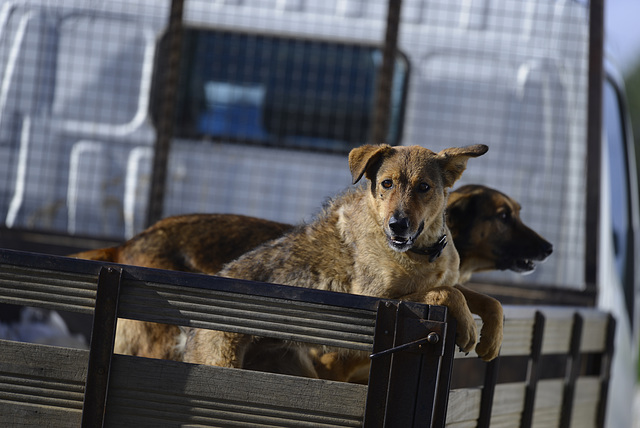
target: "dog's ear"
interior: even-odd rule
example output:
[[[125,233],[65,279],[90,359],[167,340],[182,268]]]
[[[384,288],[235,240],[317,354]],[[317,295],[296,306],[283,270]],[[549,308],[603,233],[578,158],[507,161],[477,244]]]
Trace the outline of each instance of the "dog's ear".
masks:
[[[353,184],[356,184],[362,177],[372,166],[376,165],[381,156],[391,150],[390,145],[364,145],[359,147],[352,149],[349,155],[348,161],[353,180]],[[369,179],[371,174],[366,174]]]
[[[488,146],[480,144],[461,148],[451,148],[445,149],[438,153],[439,160],[443,171],[444,187],[452,187],[455,182],[459,179],[466,168],[466,165],[469,158],[481,156],[488,151]]]
[[[446,211],[446,218],[447,224],[453,236],[456,236],[472,222],[476,215],[475,210],[471,205],[473,197],[467,194],[461,195],[460,193],[452,192],[449,196]]]

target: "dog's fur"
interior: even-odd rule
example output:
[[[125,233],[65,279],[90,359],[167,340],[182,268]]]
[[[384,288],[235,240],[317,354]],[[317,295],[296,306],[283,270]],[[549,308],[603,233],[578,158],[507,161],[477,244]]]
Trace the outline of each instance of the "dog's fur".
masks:
[[[265,242],[280,237],[294,226],[253,217],[231,214],[192,214],[165,218],[119,246],[86,251],[74,254],[69,257],[155,268],[210,274],[216,274],[227,263]]]
[[[450,194],[447,210],[447,222],[453,237],[461,260],[460,273],[462,282],[468,282],[472,273],[493,270],[510,270],[521,273],[528,273],[535,269],[535,261],[544,261],[553,251],[553,245],[524,224],[520,217],[520,204],[506,195],[494,189],[478,185],[465,185]]]
[[[367,145],[352,150],[349,156],[349,165],[355,184],[365,175],[370,184],[345,193],[330,203],[316,220],[263,245],[225,266],[219,275],[229,277],[284,284],[395,299],[400,299],[447,306],[458,322],[456,342],[462,351],[470,351],[476,343],[478,333],[465,296],[469,291],[472,303],[481,295],[494,310],[484,322],[481,339],[476,348],[478,355],[487,360],[497,357],[502,338],[502,311],[499,303],[490,297],[471,292],[458,284],[459,257],[453,243],[431,252],[443,236],[450,235],[444,217],[448,191],[464,171],[468,158],[485,154],[487,147],[482,145],[448,149],[435,153],[419,146],[407,147],[373,146]],[[184,361],[228,367],[242,367],[245,354],[253,338],[248,335],[190,328],[185,345]]]
[[[232,214],[196,214],[165,218],[120,246],[77,253],[74,257],[142,266],[214,274],[218,272],[223,265],[265,241],[276,238],[294,226]],[[453,240],[460,255],[460,276],[467,279],[474,271],[503,269],[513,266],[534,266],[525,260],[543,260],[551,250],[551,245],[523,223],[519,216],[520,206],[513,199],[494,189],[479,185],[466,185],[450,193],[447,209],[447,222]],[[121,319],[118,323],[116,352],[142,356],[178,360],[182,355],[176,351],[176,339],[181,331],[175,326]],[[336,359],[337,353],[316,354],[316,364],[320,377],[345,380],[354,368],[344,358]],[[249,351],[245,365],[253,369],[275,370],[265,366],[264,350],[266,342],[261,341]],[[277,349],[277,358],[288,361],[286,350]],[[287,372],[281,365],[278,371]],[[510,262],[505,256],[511,256]]]
[[[216,274],[226,264],[267,241],[278,238],[292,229],[293,225],[235,214],[190,214],[165,218],[119,246],[86,251],[70,255],[77,258],[172,270],[211,274]],[[446,221],[456,248],[459,254],[461,283],[467,282],[473,273],[494,270],[510,270],[521,273],[528,273],[535,269],[535,261],[543,261],[552,253],[553,246],[523,222],[520,216],[520,204],[500,191],[481,185],[464,185],[451,192],[448,199]]]
[[[164,269],[211,274],[217,273],[223,265],[262,243],[278,237],[293,227],[289,225],[246,216],[227,214],[197,214],[171,217],[162,220],[119,246],[87,251],[71,255],[77,258]],[[114,349],[118,353],[154,358],[177,360],[182,359],[182,352],[177,346],[176,341],[180,333],[180,328],[174,325],[119,319]],[[204,233],[213,229],[216,233]]]
[[[216,273],[224,263],[268,240],[278,237],[293,227],[286,224],[229,214],[197,214],[172,217],[163,220],[118,247],[88,251],[74,255],[80,258],[195,272]],[[475,271],[503,269],[513,266],[535,266],[527,260],[542,260],[551,252],[552,246],[522,222],[519,216],[520,206],[513,199],[494,189],[479,185],[466,185],[450,193],[447,209],[447,223],[460,254],[460,276],[467,279]],[[141,356],[179,360],[181,356],[176,347],[176,339],[181,331],[175,326],[120,319],[118,325],[118,342],[115,348],[118,352]],[[313,373],[305,360],[301,361],[297,352],[271,346],[269,340],[263,339],[247,350],[244,367],[288,374]],[[319,349],[313,349],[315,369],[321,378],[339,380],[363,381],[366,377],[366,370],[353,371],[364,361],[357,354],[347,358],[336,352],[321,353]],[[274,358],[264,358],[272,350]],[[284,362],[274,367],[273,360]],[[471,307],[473,313],[479,312],[477,307]],[[291,368],[287,362],[293,361]]]

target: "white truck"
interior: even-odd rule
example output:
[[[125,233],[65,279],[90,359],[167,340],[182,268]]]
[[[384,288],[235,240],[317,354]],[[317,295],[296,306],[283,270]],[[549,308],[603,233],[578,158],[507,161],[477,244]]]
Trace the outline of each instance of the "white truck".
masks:
[[[345,153],[372,138],[379,74],[385,60],[384,43],[397,2],[350,0],[269,0],[173,1],[139,0],[123,2],[1,0],[0,5],[0,215],[4,247],[23,248],[48,236],[69,243],[76,237],[121,241],[146,228],[152,192],[153,169],[159,166],[156,142],[170,134],[160,215],[200,212],[233,212],[293,223],[310,219],[325,199],[350,185]],[[433,150],[479,143],[490,145],[489,153],[468,168],[460,184],[481,183],[501,190],[521,203],[523,220],[554,244],[554,255],[531,275],[523,276],[507,272],[474,276],[473,283],[509,303],[596,307],[614,314],[617,328],[606,426],[631,426],[631,406],[637,378],[640,273],[640,234],[635,159],[621,80],[601,53],[602,3],[552,0],[490,2],[405,0],[398,11],[396,49],[383,139],[391,144],[422,145]],[[170,120],[163,108],[172,70],[178,70]],[[179,31],[171,32],[168,22],[179,22]],[[171,11],[181,10],[177,21]]]

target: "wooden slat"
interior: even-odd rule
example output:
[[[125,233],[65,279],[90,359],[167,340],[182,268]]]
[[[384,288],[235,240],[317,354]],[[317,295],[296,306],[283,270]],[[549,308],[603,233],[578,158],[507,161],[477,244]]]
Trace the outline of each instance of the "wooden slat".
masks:
[[[138,319],[212,329],[233,331],[250,334],[336,346],[369,351],[372,349],[375,314],[373,310],[352,309],[322,304],[228,292],[209,289],[188,288],[177,285],[128,280],[123,281],[119,313],[119,317]],[[274,290],[279,287],[274,285]]]
[[[558,314],[543,312],[546,316],[545,323],[545,332],[542,344],[542,354],[565,354],[569,352],[573,320],[573,314]]]
[[[473,423],[474,428],[480,414],[481,392],[481,388],[469,388],[450,390],[447,414],[447,427],[454,427],[465,426],[469,423]]]
[[[19,305],[32,306],[88,314],[92,314],[95,302],[97,275],[74,273],[45,269],[17,266],[0,263],[0,302]]]
[[[563,390],[563,379],[547,379],[538,381],[533,419],[533,427],[547,428],[559,425]],[[525,387],[524,383],[497,384],[494,398],[491,427],[512,426],[519,426],[520,416],[524,405]],[[571,426],[578,427],[595,426],[595,416],[600,390],[599,378],[595,377],[582,377],[577,380],[573,416]],[[479,388],[465,388],[450,391],[447,427],[463,427],[470,423],[475,423],[479,415],[480,397],[481,392]]]
[[[563,390],[564,384],[562,379],[548,379],[546,380],[540,380],[537,385],[535,404],[533,416],[532,427],[546,428],[550,427],[559,426],[562,404]]]
[[[584,331],[588,333],[582,335],[582,340],[580,348],[581,352],[603,352],[606,342],[607,314],[594,309],[524,306],[515,306],[505,305],[504,339],[500,353],[501,356],[525,356],[530,354],[534,315],[536,310],[540,311],[545,317],[545,331],[542,346],[542,354],[566,354],[569,350],[573,317],[577,310],[584,318]],[[474,351],[467,355],[461,352],[456,352],[455,358],[478,358]],[[482,324],[481,320],[476,316],[476,322],[480,331]]]
[[[519,426],[522,411],[524,407],[525,393],[526,385],[523,383],[514,383],[500,384],[496,386],[490,427],[507,426]]]
[[[0,340],[1,357],[0,362],[0,426],[37,426],[62,427],[79,426],[81,415],[87,364],[89,355],[88,351]]]
[[[126,356],[115,355],[113,361],[113,371],[107,408],[107,426],[117,427],[128,426],[153,426],[161,423],[165,425],[196,424],[253,427],[272,425],[298,427],[322,426],[331,427],[359,427],[362,420],[367,390],[366,386],[242,370],[196,365]]]
[[[581,346],[580,347],[581,352],[603,352],[605,349],[607,336],[608,316],[605,312],[581,310],[579,312],[583,317],[584,323]]]
[[[593,376],[579,377],[576,383],[576,390],[574,398],[572,418],[571,423],[571,427],[579,428],[586,427],[595,427],[597,420],[597,411],[601,389],[600,378]]]

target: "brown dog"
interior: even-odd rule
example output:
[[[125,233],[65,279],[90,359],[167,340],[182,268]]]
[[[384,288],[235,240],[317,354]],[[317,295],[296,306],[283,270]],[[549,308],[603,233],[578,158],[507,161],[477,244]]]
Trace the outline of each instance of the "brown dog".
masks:
[[[502,339],[502,311],[498,302],[489,297],[472,292],[459,285],[459,258],[453,244],[446,245],[446,238],[449,233],[444,216],[448,191],[465,169],[468,158],[483,155],[488,148],[482,145],[449,149],[436,153],[418,146],[408,147],[372,146],[368,145],[350,151],[349,165],[355,184],[364,174],[371,184],[343,194],[328,205],[323,214],[310,224],[293,230],[282,237],[263,245],[225,266],[219,275],[230,277],[366,295],[383,298],[400,299],[447,306],[458,322],[456,342],[463,351],[472,350],[477,339],[476,326],[466,301],[484,307],[492,309],[484,321],[481,340],[475,350],[480,357],[489,360],[497,356]],[[185,345],[184,361],[229,367],[242,367],[245,353],[253,339],[248,335],[190,328]]]
[[[289,225],[246,216],[226,214],[201,214],[170,217],[162,220],[119,246],[88,251],[71,255],[77,258],[164,269],[211,274],[217,273],[223,265],[262,243],[281,236],[293,227]],[[118,319],[114,349],[116,353],[162,359],[180,360],[183,354],[176,347],[180,332],[180,328],[174,325]]]
[[[294,226],[239,215],[227,214],[197,214],[172,217],[163,220],[118,247],[87,251],[74,256],[80,258],[194,272],[215,273],[226,263],[263,242],[280,236]],[[551,252],[552,246],[522,222],[519,216],[520,206],[515,200],[496,190],[480,185],[466,185],[450,193],[447,208],[447,224],[460,255],[460,278],[469,278],[474,271],[505,269],[510,267],[535,266],[527,260],[542,260]],[[120,319],[118,325],[117,352],[156,358],[175,359],[181,357],[176,351],[176,340],[180,330],[175,326]],[[321,362],[321,376],[333,379],[345,379],[351,368],[344,364],[339,366],[333,354],[323,354]],[[259,345],[250,351],[246,365],[251,368],[269,370],[264,364],[263,351]]]
[[[521,273],[529,272],[536,268],[534,261],[544,261],[552,252],[553,248],[551,244],[523,223],[520,217],[520,205],[513,199],[494,189],[479,185],[466,185],[450,193],[447,208],[447,223],[460,258],[460,282],[467,282],[473,273],[494,270],[511,270]],[[368,378],[367,360],[356,354],[347,355],[336,352],[323,352],[315,347],[312,352],[316,372],[323,379],[366,383]],[[465,296],[471,312],[480,315],[483,321],[496,315],[493,305],[487,305],[483,295],[467,290]],[[270,359],[259,358],[260,349],[251,349],[250,357],[250,368],[269,371],[273,368],[263,365]]]

